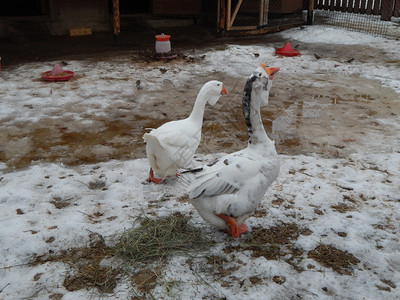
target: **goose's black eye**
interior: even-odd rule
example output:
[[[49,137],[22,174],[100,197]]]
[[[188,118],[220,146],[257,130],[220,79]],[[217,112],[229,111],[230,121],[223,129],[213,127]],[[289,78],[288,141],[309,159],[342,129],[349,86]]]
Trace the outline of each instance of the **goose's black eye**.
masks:
[[[259,73],[260,78],[262,75],[262,73]]]
[[[217,84],[217,86],[220,86],[220,84]]]

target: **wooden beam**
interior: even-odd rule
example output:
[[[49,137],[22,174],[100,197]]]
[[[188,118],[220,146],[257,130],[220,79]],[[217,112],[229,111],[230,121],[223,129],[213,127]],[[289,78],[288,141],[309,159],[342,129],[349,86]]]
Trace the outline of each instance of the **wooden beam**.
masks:
[[[354,4],[354,8],[353,12],[358,13],[359,13],[360,7],[360,0],[355,0]]]
[[[119,43],[120,27],[120,17],[119,4],[119,0],[113,0],[113,19],[114,39],[117,44]]]
[[[226,4],[225,0],[219,0],[218,3],[218,18],[219,30],[224,29],[225,29],[226,23]]]
[[[227,0],[227,4],[226,11],[227,12],[226,17],[226,30],[230,30],[231,24],[230,26],[231,20],[231,0]]]
[[[394,11],[393,16],[396,17],[400,17],[400,0],[396,0],[394,7]]]
[[[314,5],[314,1],[317,1],[315,0],[308,0],[307,18],[307,23],[308,25],[312,25],[313,23],[313,15]]]
[[[372,14],[373,0],[368,0],[367,4],[366,13],[367,15],[371,15]]]
[[[244,36],[259,35],[269,33],[273,33],[278,32],[292,28],[293,28],[306,24],[304,23],[300,23],[302,24],[282,25],[282,26],[267,28],[269,27],[264,28],[251,30],[243,31],[230,31],[226,32],[225,36],[227,37]]]
[[[236,6],[230,21],[230,26],[231,28],[237,15],[239,9],[243,1],[244,0],[239,0]]]
[[[350,12],[354,11],[353,10],[353,5],[354,1],[353,0],[349,0],[348,3],[347,10],[345,11]],[[378,1],[380,0],[376,0],[374,1]]]
[[[246,30],[250,30],[257,29],[258,26],[234,26],[236,27],[231,27],[230,29],[231,31]]]
[[[268,24],[268,20],[269,6],[269,0],[263,0],[264,4],[263,11],[263,24],[260,25],[266,25]]]
[[[382,0],[381,7],[381,20],[386,21],[390,21],[393,14],[393,8],[394,0]]]
[[[330,11],[334,11],[335,7],[335,1],[334,0],[330,0],[329,9]]]
[[[363,14],[366,12],[366,0],[361,0],[360,9],[360,13]]]

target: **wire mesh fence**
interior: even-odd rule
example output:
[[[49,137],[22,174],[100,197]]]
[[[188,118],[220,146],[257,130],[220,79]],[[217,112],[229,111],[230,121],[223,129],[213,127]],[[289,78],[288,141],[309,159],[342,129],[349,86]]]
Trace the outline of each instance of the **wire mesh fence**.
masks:
[[[400,38],[400,0],[220,0],[220,29],[231,33],[237,31],[252,31],[255,33],[269,32],[287,27],[305,24],[310,24],[312,19],[312,24],[344,27],[350,30],[364,32],[376,35]],[[313,14],[309,13],[313,10]]]
[[[396,20],[390,21],[382,21],[380,15],[372,15],[360,14],[345,12],[322,10],[314,10],[314,25],[326,25],[331,26],[342,27],[354,31],[362,32],[372,34],[378,36],[392,37],[393,38],[400,39],[400,20],[396,22]]]
[[[400,0],[314,0],[314,6],[316,10],[314,12],[314,24],[319,24],[344,27],[351,30],[369,33],[381,36],[387,36],[396,38],[400,38]]]

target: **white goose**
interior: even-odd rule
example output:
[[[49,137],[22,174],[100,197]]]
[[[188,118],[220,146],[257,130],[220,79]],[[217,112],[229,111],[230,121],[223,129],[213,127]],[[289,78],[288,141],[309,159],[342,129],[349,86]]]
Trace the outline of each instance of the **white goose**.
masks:
[[[243,97],[243,110],[245,121],[248,127],[249,139],[247,148],[222,157],[212,164],[195,169],[182,171],[177,174],[179,179],[186,187],[191,202],[203,219],[218,229],[226,229],[229,234],[235,237],[247,230],[244,222],[260,203],[268,188],[278,176],[280,167],[279,161],[274,142],[269,139],[264,129],[261,118],[260,111],[261,104],[267,104],[268,99],[265,99],[275,73],[279,71],[279,68],[268,68],[262,63],[250,76],[245,85]]]
[[[203,118],[206,103],[208,102],[212,106],[216,104],[222,94],[228,94],[222,82],[214,80],[208,82],[201,88],[197,97],[192,111],[189,117],[185,119],[166,123],[156,129],[151,130],[149,133],[144,134],[143,138],[146,143],[146,152],[150,166],[149,179],[150,182],[161,183],[164,178],[176,175],[178,168],[186,168],[191,166],[192,160],[196,150],[200,144]],[[162,178],[155,178],[154,171],[157,176]]]

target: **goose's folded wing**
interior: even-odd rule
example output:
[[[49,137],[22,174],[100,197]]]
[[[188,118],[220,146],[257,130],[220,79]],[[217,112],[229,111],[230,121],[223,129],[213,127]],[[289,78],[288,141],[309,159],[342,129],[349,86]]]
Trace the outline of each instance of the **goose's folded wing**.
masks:
[[[206,167],[191,178],[188,187],[189,197],[193,199],[204,196],[209,197],[224,194],[233,194],[245,186],[253,179],[260,174],[260,171],[262,167],[262,163],[252,160],[248,158],[239,156],[231,157],[223,158],[210,167]]]

